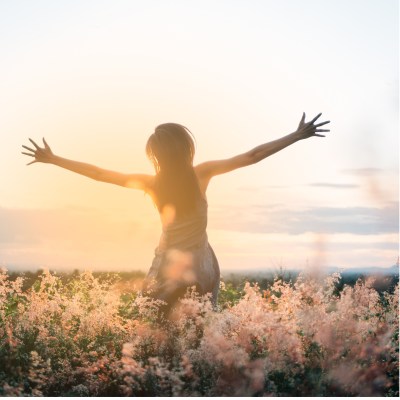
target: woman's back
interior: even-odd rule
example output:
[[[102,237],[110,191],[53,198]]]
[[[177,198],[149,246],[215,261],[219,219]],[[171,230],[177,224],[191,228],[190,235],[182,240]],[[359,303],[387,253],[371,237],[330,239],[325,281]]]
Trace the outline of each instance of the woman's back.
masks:
[[[208,206],[206,200],[203,198],[199,198],[196,202],[195,208],[191,214],[179,217],[176,214],[173,206],[165,206],[161,214],[162,224],[162,233],[159,244],[158,249],[161,252],[166,251],[169,249],[176,249],[184,251],[199,248],[207,241],[207,235],[206,231],[207,225],[207,212]]]

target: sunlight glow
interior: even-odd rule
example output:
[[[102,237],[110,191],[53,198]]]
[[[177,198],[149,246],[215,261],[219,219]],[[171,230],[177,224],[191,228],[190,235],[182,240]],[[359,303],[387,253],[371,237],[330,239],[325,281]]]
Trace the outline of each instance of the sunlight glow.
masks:
[[[19,149],[29,136],[38,141],[44,136],[56,155],[128,174],[154,174],[154,169],[144,153],[147,138],[161,122],[178,122],[188,127],[196,138],[195,164],[234,156],[294,131],[304,110],[308,118],[320,112],[333,122],[327,138],[315,138],[297,143],[261,163],[212,179],[207,194],[209,205],[209,237],[223,269],[271,267],[284,258],[288,265],[303,265],[316,259],[318,233],[328,221],[331,228],[323,240],[324,264],[391,266],[399,254],[394,244],[398,237],[398,185],[398,1],[362,1],[350,0],[263,1],[259,2],[205,0],[195,5],[180,1],[57,1],[0,1],[2,50],[0,57],[2,88],[0,95],[0,118],[3,143],[0,149],[0,185],[3,189],[0,204],[0,265],[84,267],[88,265],[103,269],[148,269],[161,231],[158,216],[150,195],[93,181],[50,166],[36,163],[28,167]],[[175,218],[175,211],[166,209],[161,218],[165,226]],[[125,185],[131,189],[141,189],[135,178]],[[360,209],[357,221],[351,213]],[[344,232],[352,232],[348,243]],[[340,221],[333,211],[341,211]]]

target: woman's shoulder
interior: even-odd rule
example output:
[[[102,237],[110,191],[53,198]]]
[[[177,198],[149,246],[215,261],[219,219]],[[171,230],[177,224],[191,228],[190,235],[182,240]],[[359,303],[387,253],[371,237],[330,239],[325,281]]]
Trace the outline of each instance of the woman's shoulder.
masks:
[[[140,189],[148,193],[152,193],[154,191],[155,181],[155,176],[153,175],[141,174],[125,174],[124,177],[124,184],[123,186],[130,188],[136,189]]]

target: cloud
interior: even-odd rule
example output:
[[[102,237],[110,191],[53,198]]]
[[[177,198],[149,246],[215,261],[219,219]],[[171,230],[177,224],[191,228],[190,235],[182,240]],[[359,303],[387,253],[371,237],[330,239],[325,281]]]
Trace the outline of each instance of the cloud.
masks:
[[[210,238],[216,241],[221,260],[226,265],[262,265],[268,254],[283,255],[294,252],[293,257],[300,257],[319,234],[355,234],[360,242],[343,240],[335,247],[334,256],[339,259],[351,257],[357,258],[361,249],[370,260],[371,257],[382,258],[387,253],[390,259],[397,251],[394,239],[388,240],[385,234],[398,235],[398,202],[392,202],[381,208],[367,207],[319,207],[299,209],[290,209],[284,203],[260,204],[249,207],[239,206],[226,206],[210,207],[209,218],[209,228]],[[20,265],[81,268],[88,266],[99,269],[147,269],[150,264],[159,234],[159,222],[145,219],[134,219],[112,215],[97,210],[83,209],[47,209],[37,210],[0,208],[0,265]],[[271,241],[275,234],[283,239],[279,245]],[[228,253],[237,254],[229,258]],[[239,258],[237,252],[244,253]],[[220,229],[225,231],[222,235]]]
[[[301,184],[295,185],[270,185],[261,187],[259,186],[242,186],[238,187],[238,190],[248,192],[258,192],[267,189],[283,189],[292,188],[300,186],[318,187],[338,189],[350,189],[359,188],[360,185],[352,183],[342,183],[320,182],[313,182],[305,185]]]
[[[284,233],[296,235],[308,232],[321,233],[348,233],[360,235],[366,235],[388,233],[397,233],[399,229],[399,219],[398,202],[393,202],[381,208],[375,207],[318,207],[295,210],[283,207],[272,209],[268,206],[251,208],[241,207],[226,207],[225,213],[215,214],[210,210],[210,226],[215,229],[233,230],[258,233]]]
[[[359,178],[384,177],[389,175],[393,175],[398,176],[399,172],[397,167],[380,168],[370,167],[365,167],[363,168],[348,168],[340,169],[339,172],[346,175],[352,175]]]
[[[342,169],[341,172],[345,174],[356,175],[354,176],[364,177],[368,177],[372,175],[377,175],[387,173],[387,170],[380,168],[354,168],[352,169]]]
[[[314,182],[316,183],[311,183],[306,186],[317,187],[331,188],[338,189],[350,189],[357,188],[360,186],[356,184],[341,183],[343,184],[334,183],[322,182]]]

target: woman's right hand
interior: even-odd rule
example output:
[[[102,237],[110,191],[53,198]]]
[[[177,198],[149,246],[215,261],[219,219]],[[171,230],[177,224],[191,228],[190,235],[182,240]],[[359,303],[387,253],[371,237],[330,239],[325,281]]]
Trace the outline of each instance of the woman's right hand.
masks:
[[[34,149],[24,145],[21,146],[30,152],[22,152],[22,154],[32,157],[35,159],[26,165],[30,165],[37,162],[48,163],[52,163],[53,160],[55,156],[54,155],[51,149],[43,137],[44,148],[39,147],[33,140],[29,138],[29,140],[33,145],[36,148]]]

